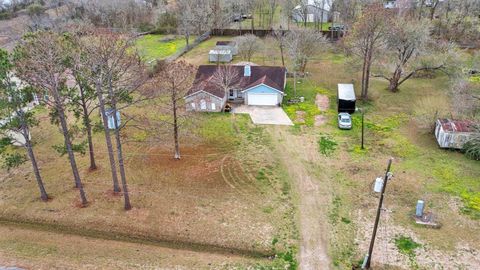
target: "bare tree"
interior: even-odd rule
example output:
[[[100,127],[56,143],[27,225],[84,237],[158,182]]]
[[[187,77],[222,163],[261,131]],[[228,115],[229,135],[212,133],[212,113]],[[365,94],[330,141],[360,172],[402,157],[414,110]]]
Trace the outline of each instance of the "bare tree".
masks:
[[[284,53],[286,45],[286,32],[281,30],[277,30],[273,31],[273,36],[278,47],[279,47],[281,55],[282,65],[283,66],[285,67],[285,61],[284,57],[285,53]]]
[[[0,122],[0,134],[14,144],[23,146],[27,151],[40,192],[40,197],[42,201],[48,201],[48,195],[45,189],[44,185],[36,159],[33,149],[33,144],[31,140],[30,128],[38,124],[38,122],[34,117],[34,115],[30,108],[34,93],[32,88],[21,84],[21,82],[15,81],[12,75],[13,68],[13,64],[9,55],[6,51],[0,49],[0,114],[7,117]],[[7,166],[17,166],[23,162],[24,158],[14,158],[15,163],[10,162]]]
[[[368,5],[357,22],[353,25],[353,29],[349,33],[346,38],[346,42],[345,42],[351,53],[361,59],[362,67],[362,84],[361,99],[368,99],[369,80],[373,61],[379,49],[383,47],[385,43],[385,37],[388,30],[388,24],[389,17],[384,8],[381,4]]]
[[[70,102],[68,103],[68,107],[72,110],[76,118],[81,120],[84,127],[85,134],[86,132],[89,151],[90,166],[90,170],[96,170],[97,166],[95,161],[95,157],[93,141],[93,126],[91,118],[92,113],[97,109],[95,88],[94,88],[89,80],[89,67],[88,56],[85,51],[81,48],[81,44],[77,37],[74,34],[71,39],[67,43],[69,47],[67,51],[69,60],[65,62],[67,67],[70,71],[75,83],[73,87],[69,88],[68,94]]]
[[[157,106],[159,110],[157,114],[162,116],[157,118],[160,125],[165,125],[171,128],[174,144],[174,159],[178,160],[181,158],[179,142],[179,136],[180,130],[183,126],[190,118],[186,111],[184,99],[192,84],[196,68],[192,65],[184,61],[175,61],[159,66],[152,82],[153,86],[143,93],[148,98],[156,98],[159,102]]]
[[[96,89],[99,106],[104,124],[104,130],[106,135],[106,139],[109,140],[110,132],[113,128],[116,142],[118,165],[121,179],[125,205],[124,206],[125,210],[130,210],[131,208],[126,177],[121,137],[121,130],[126,124],[128,120],[120,124],[117,115],[124,109],[139,101],[134,99],[133,95],[146,81],[146,73],[138,55],[132,46],[133,39],[123,35],[111,33],[100,33],[96,32],[93,37],[96,41],[94,47],[90,48],[91,56],[100,61],[91,60],[94,64],[91,70],[96,79]],[[110,107],[110,115],[113,119],[114,126],[109,128],[106,104]],[[93,51],[98,45],[101,48],[95,54]],[[113,149],[108,151],[113,154]],[[115,168],[112,167],[112,175]]]
[[[253,55],[261,50],[262,45],[259,38],[254,35],[250,34],[245,34],[247,35],[240,36],[235,38],[234,40],[238,47],[238,53],[241,58],[242,59],[250,62]]]
[[[225,94],[225,96],[228,96],[229,92],[229,90],[238,86],[240,75],[238,71],[234,66],[228,65],[221,65],[223,66],[219,66],[215,72],[210,80],[211,84],[212,83],[223,90]]]
[[[285,43],[287,48],[288,54],[294,66],[294,70],[304,73],[308,62],[311,57],[318,53],[325,51],[330,47],[328,42],[324,36],[320,33],[312,29],[301,29],[297,30],[292,30],[287,34]]]
[[[480,113],[480,96],[475,96],[475,89],[473,85],[464,78],[461,77],[454,81],[451,88],[452,99],[452,107],[455,114],[455,117],[460,119],[464,118],[473,119]]]
[[[420,71],[432,71],[441,69],[445,70],[456,62],[455,47],[451,43],[431,40],[430,29],[428,26],[428,21],[422,21],[422,23],[406,19],[398,19],[390,24],[386,45],[382,51],[380,61],[376,64],[379,73],[373,76],[384,78],[389,81],[389,85],[388,89],[393,92],[398,91],[398,87]]]
[[[116,164],[110,130],[108,126],[108,117],[106,113],[106,106],[104,85],[106,84],[106,66],[113,52],[112,46],[116,39],[107,33],[103,34],[99,33],[98,34],[94,31],[87,34],[89,35],[81,35],[81,39],[78,41],[80,45],[79,45],[85,52],[87,64],[89,68],[88,72],[89,84],[93,86],[98,102],[98,106],[103,126],[112,177],[113,187],[113,192],[118,194],[121,190],[119,184],[117,173]]]
[[[82,205],[85,206],[88,204],[81,180],[77,165],[73,148],[65,111],[65,107],[67,102],[66,97],[63,92],[67,78],[66,69],[64,65],[65,58],[64,43],[64,37],[52,32],[38,32],[34,34],[26,37],[18,48],[20,57],[16,64],[16,72],[20,78],[38,89],[39,91],[48,93],[54,99],[45,101],[55,112],[58,118],[64,138],[65,147],[68,154],[69,159],[76,186],[79,190]]]

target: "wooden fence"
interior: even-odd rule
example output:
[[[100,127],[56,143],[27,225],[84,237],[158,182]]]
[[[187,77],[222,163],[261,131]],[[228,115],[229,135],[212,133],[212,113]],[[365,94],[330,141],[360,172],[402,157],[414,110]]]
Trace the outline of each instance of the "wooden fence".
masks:
[[[261,29],[253,29],[255,30],[247,29],[214,29],[210,32],[212,36],[238,36],[248,34],[252,34],[258,37],[265,37],[273,34],[274,31],[281,32],[285,34],[289,32],[289,30],[283,30]],[[335,40],[335,41],[344,36],[342,31],[321,31],[321,32],[326,38]]]

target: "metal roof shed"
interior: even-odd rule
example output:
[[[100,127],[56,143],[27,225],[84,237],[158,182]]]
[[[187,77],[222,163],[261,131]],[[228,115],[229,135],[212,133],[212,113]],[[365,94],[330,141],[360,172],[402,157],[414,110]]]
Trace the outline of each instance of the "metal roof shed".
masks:
[[[350,113],[350,114],[355,112],[355,106],[356,98],[353,84],[338,84],[337,105],[338,103],[338,112],[345,112]]]
[[[209,61],[212,62],[217,62],[226,63],[231,62],[233,58],[231,50],[218,50],[214,49],[209,51]]]
[[[474,125],[473,121],[463,120],[439,119],[436,121],[435,136],[440,147],[440,148],[463,149],[464,144],[469,141],[472,135],[476,132],[473,127]]]

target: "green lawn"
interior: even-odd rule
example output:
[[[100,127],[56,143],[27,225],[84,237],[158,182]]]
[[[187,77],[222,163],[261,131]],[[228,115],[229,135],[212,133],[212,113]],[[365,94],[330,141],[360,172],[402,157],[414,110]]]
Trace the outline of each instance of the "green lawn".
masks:
[[[186,46],[186,40],[182,37],[168,35],[148,34],[150,35],[145,35],[137,39],[136,46],[143,60],[147,62],[150,62],[156,59],[164,59],[174,54]],[[194,38],[191,39],[193,42]]]

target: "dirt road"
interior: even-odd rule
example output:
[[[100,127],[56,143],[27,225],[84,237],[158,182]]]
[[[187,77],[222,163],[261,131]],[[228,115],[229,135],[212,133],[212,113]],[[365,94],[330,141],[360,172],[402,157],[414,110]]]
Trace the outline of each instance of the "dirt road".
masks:
[[[330,269],[330,261],[327,250],[328,238],[328,223],[327,219],[328,211],[328,206],[330,199],[329,191],[330,181],[327,174],[313,174],[314,164],[316,170],[321,164],[321,157],[317,150],[315,140],[308,135],[296,136],[291,133],[288,128],[276,126],[268,128],[271,134],[275,143],[278,156],[284,164],[290,176],[293,180],[294,188],[298,194],[298,201],[300,233],[301,242],[300,245],[300,269],[305,270]]]

